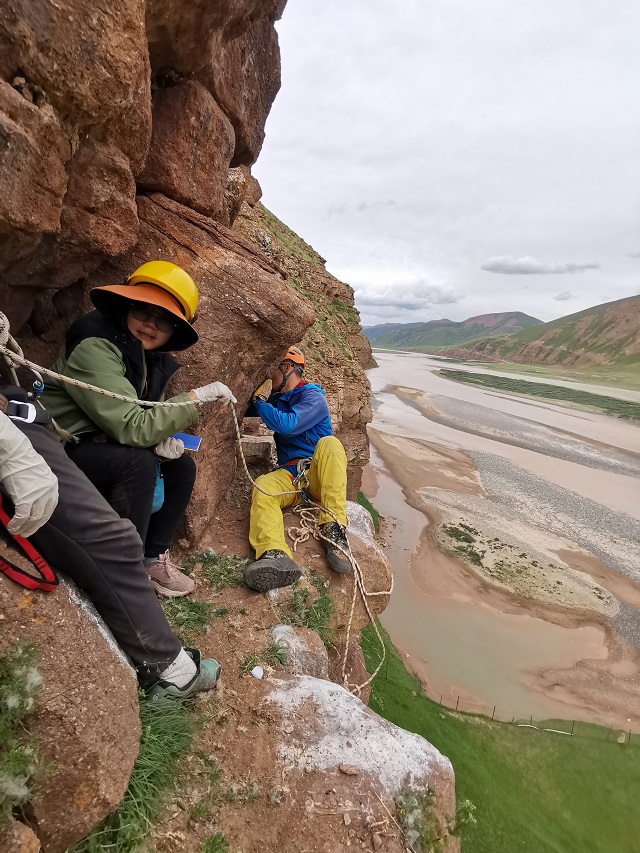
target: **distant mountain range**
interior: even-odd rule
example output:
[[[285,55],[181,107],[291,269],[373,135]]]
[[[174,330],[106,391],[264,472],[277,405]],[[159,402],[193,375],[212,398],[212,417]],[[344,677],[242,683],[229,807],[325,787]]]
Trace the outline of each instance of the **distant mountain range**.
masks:
[[[399,323],[383,324],[363,328],[364,333],[375,347],[427,352],[438,352],[445,348],[455,347],[482,337],[505,335],[539,325],[542,321],[521,312],[507,312],[475,316],[463,321],[456,322],[446,319],[417,323],[403,324]]]
[[[614,364],[620,367],[640,366],[640,295],[602,304],[507,336],[484,336],[466,345],[438,351],[440,355],[481,360],[514,362],[521,363],[571,365],[582,366],[598,364]]]

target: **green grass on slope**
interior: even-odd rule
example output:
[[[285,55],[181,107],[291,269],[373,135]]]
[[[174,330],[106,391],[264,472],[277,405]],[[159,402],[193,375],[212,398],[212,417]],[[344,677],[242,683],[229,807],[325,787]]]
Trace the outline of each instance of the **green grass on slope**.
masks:
[[[160,814],[167,796],[175,783],[177,762],[190,750],[193,739],[193,715],[181,702],[171,699],[152,700],[141,697],[139,710],[142,732],[139,755],[135,762],[126,792],[118,808],[99,825],[84,839],[70,849],[69,853],[137,853]]]
[[[634,745],[619,745],[614,739],[604,740],[608,730],[597,726],[580,725],[584,737],[570,737],[494,722],[485,717],[453,712],[428,699],[421,691],[419,681],[409,674],[385,634],[388,662],[373,682],[369,707],[402,728],[422,735],[452,761],[456,776],[456,791],[458,802],[468,799],[476,805],[477,825],[461,828],[462,853],[513,853],[520,850],[535,853],[631,853],[640,849],[640,811],[637,806],[640,789],[640,749]],[[371,626],[363,632],[362,646],[369,672],[380,659],[380,649]]]
[[[640,403],[632,402],[585,391],[558,386],[532,382],[524,380],[445,369],[441,369],[438,373],[448,379],[514,393],[529,395],[561,402],[569,402],[595,409],[609,415],[640,420]]]

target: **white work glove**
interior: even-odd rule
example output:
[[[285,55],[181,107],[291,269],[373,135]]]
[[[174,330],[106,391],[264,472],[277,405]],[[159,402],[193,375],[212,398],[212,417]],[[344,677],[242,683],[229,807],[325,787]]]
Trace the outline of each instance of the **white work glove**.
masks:
[[[197,400],[204,402],[209,402],[220,401],[226,404],[231,403],[237,403],[236,399],[229,388],[221,382],[214,382],[207,385],[193,390]]]
[[[28,439],[12,422],[6,415],[0,415],[0,480],[14,504],[14,515],[7,527],[10,534],[25,537],[31,536],[50,519],[58,503],[58,480],[44,459],[36,452]]]
[[[184,452],[184,444],[182,440],[174,437],[168,437],[154,447],[154,453],[158,456],[168,460],[174,460],[179,458]]]

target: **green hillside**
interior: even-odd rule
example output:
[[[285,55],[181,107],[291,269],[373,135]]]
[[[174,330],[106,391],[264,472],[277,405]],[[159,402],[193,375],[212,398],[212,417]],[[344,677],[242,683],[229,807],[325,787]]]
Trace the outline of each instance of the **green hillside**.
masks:
[[[497,360],[522,363],[567,365],[614,364],[619,367],[630,367],[640,363],[640,295],[595,306],[586,310],[506,336],[485,336],[470,342],[467,346],[444,351],[442,355],[466,358]]]
[[[539,325],[542,321],[520,312],[506,312],[473,317],[458,323],[447,319],[431,321],[423,323],[399,324],[386,324],[363,328],[364,332],[375,347],[430,352],[461,345],[486,335],[496,336],[508,334]]]

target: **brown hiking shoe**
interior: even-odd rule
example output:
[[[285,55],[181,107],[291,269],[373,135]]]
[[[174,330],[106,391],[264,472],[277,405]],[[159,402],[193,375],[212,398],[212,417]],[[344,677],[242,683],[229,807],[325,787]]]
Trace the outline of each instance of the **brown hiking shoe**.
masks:
[[[171,561],[168,550],[157,557],[157,561],[146,566],[152,585],[158,594],[167,597],[178,597],[185,596],[193,592],[195,585],[194,581],[183,573],[179,567]]]

